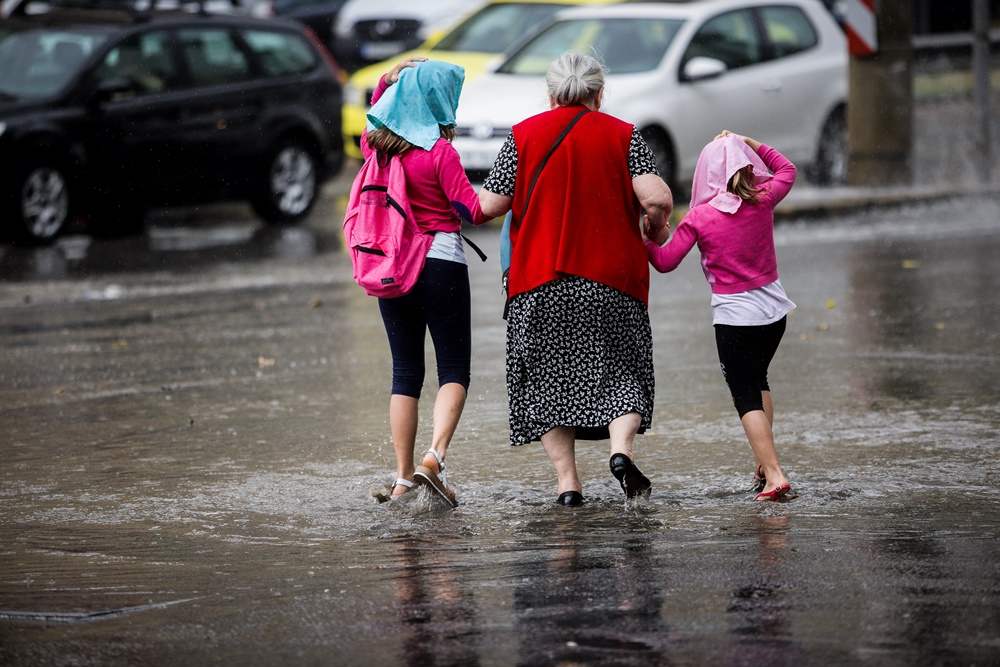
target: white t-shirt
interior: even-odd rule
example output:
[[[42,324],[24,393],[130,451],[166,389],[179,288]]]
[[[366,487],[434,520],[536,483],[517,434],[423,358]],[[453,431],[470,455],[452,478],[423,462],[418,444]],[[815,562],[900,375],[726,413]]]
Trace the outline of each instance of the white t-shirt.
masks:
[[[770,324],[779,320],[797,307],[786,295],[779,279],[769,284],[749,291],[732,294],[712,294],[713,324],[719,324],[735,326],[756,326]]]
[[[462,237],[459,232],[443,232],[439,231],[435,233],[432,245],[428,253],[427,258],[441,259],[455,262],[463,264],[467,264]]]

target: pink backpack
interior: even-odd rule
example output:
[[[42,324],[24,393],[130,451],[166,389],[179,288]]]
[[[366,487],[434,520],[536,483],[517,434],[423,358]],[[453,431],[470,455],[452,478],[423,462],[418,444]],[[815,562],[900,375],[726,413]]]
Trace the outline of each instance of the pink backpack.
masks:
[[[353,183],[344,222],[345,241],[354,267],[354,279],[369,295],[384,298],[395,298],[406,294],[414,287],[423,269],[434,235],[430,233],[424,233],[418,228],[408,201],[404,168],[398,155],[388,158],[373,151],[365,161]]]

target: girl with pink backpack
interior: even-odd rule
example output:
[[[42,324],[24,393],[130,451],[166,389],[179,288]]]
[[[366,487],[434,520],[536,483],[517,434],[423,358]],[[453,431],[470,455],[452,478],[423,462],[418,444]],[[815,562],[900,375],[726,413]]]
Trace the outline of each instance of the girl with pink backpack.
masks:
[[[470,379],[471,353],[471,310],[469,272],[460,231],[462,221],[477,225],[489,221],[450,141],[454,136],[455,115],[464,78],[464,69],[452,64],[415,57],[401,61],[381,78],[373,94],[367,129],[360,143],[366,159],[374,150],[388,158],[398,155],[406,174],[406,194],[419,230],[433,236],[419,279],[409,293],[393,298],[378,298],[393,360],[390,424],[397,463],[396,477],[390,496],[406,494],[417,485],[425,484],[454,508],[459,502],[446,480],[444,466],[447,450],[463,411]],[[434,403],[432,444],[418,466],[413,465],[418,422],[418,404],[424,379],[424,340],[429,330],[435,350],[439,387]]]

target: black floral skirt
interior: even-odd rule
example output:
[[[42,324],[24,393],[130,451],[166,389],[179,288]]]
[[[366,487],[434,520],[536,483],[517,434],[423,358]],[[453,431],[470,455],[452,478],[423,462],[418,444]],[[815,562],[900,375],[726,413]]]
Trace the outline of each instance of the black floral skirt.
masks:
[[[608,423],[630,411],[642,414],[640,434],[651,425],[654,390],[651,329],[646,305],[633,297],[603,284],[571,275],[548,283],[511,299],[508,317],[506,359],[511,444],[516,446],[540,439],[542,435],[557,426],[575,426],[577,439],[591,440],[608,438]]]

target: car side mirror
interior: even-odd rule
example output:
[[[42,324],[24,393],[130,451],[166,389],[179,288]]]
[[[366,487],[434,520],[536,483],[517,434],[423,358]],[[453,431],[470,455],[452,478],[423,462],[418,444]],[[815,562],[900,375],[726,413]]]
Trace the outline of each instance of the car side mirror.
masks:
[[[727,71],[727,66],[721,61],[713,58],[703,57],[695,57],[686,63],[683,70],[683,79],[686,81],[699,81],[706,80],[718,77]]]

